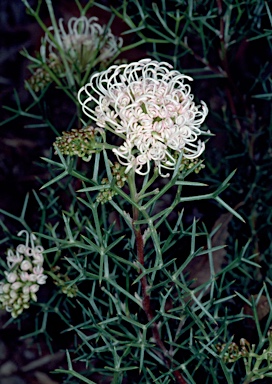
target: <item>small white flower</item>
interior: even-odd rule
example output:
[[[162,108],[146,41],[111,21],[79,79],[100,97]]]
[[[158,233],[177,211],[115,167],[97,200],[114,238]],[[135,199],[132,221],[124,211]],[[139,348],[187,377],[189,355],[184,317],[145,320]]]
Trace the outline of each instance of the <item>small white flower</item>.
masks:
[[[31,284],[29,291],[33,293],[36,293],[39,289],[39,285],[35,284],[33,284],[32,286]]]
[[[10,291],[11,285],[7,283],[2,285],[2,289],[3,293],[8,293]]]
[[[18,281],[14,282],[11,286],[11,289],[16,291],[17,290],[23,286],[23,284],[24,283]]]
[[[21,297],[23,301],[23,303],[28,303],[30,299],[30,294],[25,294],[21,296]]]
[[[10,292],[10,296],[12,299],[16,299],[18,297],[18,293],[14,290],[11,290]]]
[[[43,257],[42,253],[38,253],[36,252],[32,255],[33,257],[33,261],[32,259],[33,264],[38,265],[42,265],[44,261],[44,257]]]
[[[9,272],[5,271],[6,279],[9,283],[14,283],[18,278],[17,274],[13,272],[7,273]]]
[[[26,282],[29,281],[29,274],[26,272],[21,272],[20,274],[20,278],[22,282]]]
[[[38,279],[36,280],[38,284],[42,285],[46,283],[47,276],[45,275],[40,275],[36,278]]]
[[[32,258],[33,256],[33,264],[42,265],[44,261],[44,257],[43,257],[42,253],[44,250],[45,249],[41,246],[36,246],[33,251]]]
[[[28,280],[32,282],[36,282],[38,277],[36,274],[32,273],[28,275]]]
[[[44,270],[43,267],[42,267],[39,265],[33,268],[33,273],[38,276],[42,275]]]
[[[9,249],[7,253],[7,264],[10,269],[12,269],[15,265],[19,263],[23,260],[23,256],[21,256],[17,249],[15,255],[13,251],[14,250]],[[23,244],[22,246],[24,247]]]
[[[33,252],[34,250],[30,247],[26,247],[25,250],[25,256],[30,256],[28,257],[33,256]]]
[[[16,251],[20,254],[25,254],[25,252],[26,246],[23,244],[19,244],[16,249]]]
[[[23,301],[21,297],[19,297],[16,302],[17,304],[17,305],[21,306],[21,305]]]
[[[23,260],[20,266],[21,270],[23,271],[27,271],[32,269],[32,264],[27,260]]]
[[[37,295],[35,293],[31,292],[30,295],[31,299],[36,302],[37,300]]]
[[[11,313],[12,317],[15,318],[19,316],[23,311],[23,308],[21,308],[16,311],[13,310]]]
[[[25,285],[24,287],[23,285],[22,291],[24,295],[25,295],[29,294],[30,290],[30,286],[29,285]]]
[[[201,134],[208,133],[200,130],[208,112],[208,108],[204,102],[196,106],[191,93],[191,87],[184,81],[192,81],[191,77],[184,75],[173,69],[171,65],[164,62],[160,63],[149,59],[144,59],[130,64],[114,65],[105,71],[92,75],[89,83],[80,89],[78,96],[79,100],[86,115],[96,121],[99,126],[109,130],[123,139],[123,143],[120,147],[113,150],[119,162],[127,167],[126,172],[133,168],[137,174],[144,175],[150,172],[152,161],[158,169],[161,176],[168,176],[169,174],[164,174],[164,169],[171,170],[175,168],[178,157],[182,152],[183,158],[192,159],[199,157],[205,149],[205,144],[200,138]],[[97,104],[93,109],[93,102]]]

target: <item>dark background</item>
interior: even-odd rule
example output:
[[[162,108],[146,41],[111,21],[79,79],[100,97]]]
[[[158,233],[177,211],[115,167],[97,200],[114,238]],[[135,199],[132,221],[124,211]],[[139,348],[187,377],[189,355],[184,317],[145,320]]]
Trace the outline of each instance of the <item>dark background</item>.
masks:
[[[7,216],[3,214],[3,210],[19,217],[26,194],[33,189],[37,190],[43,181],[48,180],[48,175],[45,169],[38,164],[41,156],[47,156],[55,139],[55,134],[48,128],[32,128],[28,126],[37,122],[30,118],[21,116],[13,120],[14,112],[7,110],[2,106],[17,109],[16,96],[20,100],[23,111],[33,101],[24,86],[24,81],[30,77],[30,73],[27,67],[29,63],[27,59],[20,54],[21,48],[26,48],[30,54],[34,55],[39,49],[42,31],[34,18],[26,14],[25,7],[20,0],[0,0],[0,154],[0,219],[7,224]],[[3,327],[10,317],[3,309],[0,314],[0,384],[53,384],[58,382],[57,376],[50,376],[49,372],[61,365],[65,365],[66,359],[63,353],[56,350],[54,354],[49,349],[45,340],[40,340],[38,345],[33,338],[21,339],[25,331],[25,325],[23,321],[21,330],[14,326]],[[242,42],[235,58],[232,70],[235,81],[240,82],[240,89],[246,96],[248,84],[255,80],[247,74],[258,74],[261,63],[268,59],[268,49],[261,46],[258,41],[247,45]],[[231,190],[230,194],[238,200],[228,201],[232,207],[241,202],[251,183],[251,175],[253,167],[243,167],[247,162],[246,156],[229,160],[231,170],[238,168],[237,174],[245,172],[244,178],[236,176],[236,191]],[[50,99],[50,92],[48,101],[55,124],[60,132],[65,129],[71,113],[69,102],[60,98]],[[226,96],[225,88],[226,84],[222,82],[222,93],[220,98],[210,80],[202,83],[203,100],[208,94],[210,99],[210,109],[215,111],[220,110]],[[65,19],[78,14],[74,0],[52,1],[57,19],[61,16]],[[230,146],[223,128],[217,125],[216,137],[209,142],[210,152],[213,147],[220,153],[229,151]],[[259,104],[255,102],[256,114],[260,120],[269,120],[267,116],[270,112],[269,102],[261,100]],[[31,196],[27,214],[30,223],[35,217],[36,204]],[[256,164],[262,157],[262,148],[266,147],[265,138],[260,137],[256,152]],[[139,49],[129,53],[130,60],[145,57],[145,53]],[[109,15],[96,8],[95,14],[99,16],[101,23],[107,23]],[[50,23],[45,5],[42,5],[40,14],[46,25]],[[112,26],[113,33],[119,34],[123,27],[120,21]],[[18,224],[8,220],[9,230],[18,232]],[[223,169],[219,178],[221,181],[230,172]],[[239,136],[233,148],[239,152],[240,140]],[[251,230],[244,226],[242,230],[247,238]],[[37,5],[37,0],[29,1],[32,6]],[[218,123],[213,117],[208,117],[214,121],[214,126]],[[203,206],[199,215],[205,214]],[[207,216],[212,216],[213,212],[208,211]],[[0,240],[3,238],[0,227]],[[267,249],[267,242],[259,242],[264,244]],[[212,225],[216,219],[212,217]],[[245,187],[240,196],[240,190]],[[56,342],[59,337],[56,332]],[[231,200],[232,196],[225,195]],[[216,79],[216,86],[220,82]],[[244,184],[239,185],[241,179]],[[1,257],[5,257],[4,251]],[[264,190],[268,189],[266,184]],[[247,127],[245,122],[245,131]]]

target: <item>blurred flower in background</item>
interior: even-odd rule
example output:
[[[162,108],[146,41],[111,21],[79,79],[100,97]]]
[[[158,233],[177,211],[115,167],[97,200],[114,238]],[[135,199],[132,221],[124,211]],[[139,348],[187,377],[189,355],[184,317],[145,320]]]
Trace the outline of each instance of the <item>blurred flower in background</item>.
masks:
[[[107,65],[118,53],[123,43],[123,39],[119,37],[114,36],[110,28],[106,25],[99,25],[97,17],[88,18],[84,16],[78,17],[71,17],[65,26],[62,17],[58,22],[57,27],[52,26],[48,27],[47,32],[41,42],[39,57],[35,58],[27,57],[33,62],[32,67],[33,74],[27,82],[35,92],[42,90],[47,84],[52,82],[55,78],[63,78],[67,76],[67,70],[76,78],[80,78],[80,74],[89,71],[93,68],[98,66],[98,68],[105,69]]]
[[[85,71],[89,65],[94,66],[100,63],[105,62],[113,57],[121,47],[123,42],[122,38],[114,36],[111,31],[106,25],[102,26],[97,22],[99,18],[95,17],[88,18],[85,16],[78,17],[80,18],[74,17],[70,18],[67,24],[67,31],[61,18],[59,21],[58,31],[54,31],[53,26],[49,27],[44,39],[44,46],[48,49],[50,53],[57,53],[61,47],[73,64],[78,66],[81,71]],[[42,56],[46,60],[43,49],[42,52],[41,50]]]

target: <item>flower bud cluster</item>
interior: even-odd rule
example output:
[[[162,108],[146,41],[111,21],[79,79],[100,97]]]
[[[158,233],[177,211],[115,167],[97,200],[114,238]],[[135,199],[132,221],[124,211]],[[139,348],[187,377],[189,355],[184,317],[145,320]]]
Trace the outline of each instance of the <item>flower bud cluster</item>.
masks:
[[[205,168],[205,165],[201,163],[200,164],[198,159],[194,159],[188,158],[190,159],[183,158],[181,162],[180,171],[184,170],[185,169],[189,170],[190,169],[194,167],[196,167],[194,171],[197,175],[201,170],[201,169]]]
[[[74,298],[77,295],[78,291],[78,287],[74,284],[72,285],[63,285],[61,288],[62,292],[70,298]]]
[[[241,358],[241,357],[245,357],[248,356],[250,345],[248,341],[242,338],[240,341],[241,348],[234,342],[232,342],[226,349],[226,344],[224,344],[218,343],[216,346],[218,353],[222,353],[224,350],[223,360],[227,363],[234,362]]]
[[[85,161],[90,161],[92,154],[96,152],[97,145],[95,136],[100,133],[101,129],[92,127],[93,126],[88,126],[81,129],[73,129],[69,132],[62,132],[62,136],[58,137],[53,145],[57,149],[58,148],[61,153],[65,155],[73,156],[77,156],[81,157]]]
[[[46,86],[52,82],[52,78],[50,75],[50,71],[52,71],[54,75],[56,75],[58,78],[63,71],[63,65],[62,65],[60,60],[59,59],[54,53],[50,53],[49,56],[47,64],[48,68],[48,71],[47,69],[43,67],[39,67],[35,70],[33,74],[27,81],[31,88],[32,89],[36,92],[43,90]]]
[[[57,274],[57,281],[55,281],[56,285],[58,285],[61,289],[62,292],[70,298],[74,298],[77,294],[78,292],[78,288],[76,284],[70,284],[69,282],[70,280],[68,276],[66,275]]]
[[[59,287],[60,287],[61,291],[70,298],[77,296],[78,290],[78,288],[76,284],[72,282],[71,281],[66,272],[65,274],[59,272],[61,268],[59,267],[61,266],[55,265],[57,266],[53,267],[49,273],[51,277],[52,277],[55,284]]]
[[[127,179],[127,175],[125,173],[125,167],[123,167],[117,162],[115,162],[112,166],[111,168],[113,177],[115,183],[119,188],[123,187]],[[105,189],[101,190],[97,196],[96,200],[102,203],[103,204],[112,199],[117,193],[118,192],[116,192],[110,188]],[[101,182],[102,186],[104,184],[108,184],[109,180],[107,178],[103,178]]]
[[[36,294],[41,285],[45,284],[47,277],[44,273],[43,264],[44,260],[43,255],[44,250],[42,246],[36,244],[36,236],[24,230],[18,233],[18,237],[24,234],[26,235],[26,240],[25,244],[19,244],[14,252],[11,248],[7,252],[7,262],[8,270],[4,272],[5,276],[5,280],[0,283],[0,306],[11,312],[12,317],[15,318],[21,314],[23,310],[29,308],[31,300],[37,301],[37,296]]]

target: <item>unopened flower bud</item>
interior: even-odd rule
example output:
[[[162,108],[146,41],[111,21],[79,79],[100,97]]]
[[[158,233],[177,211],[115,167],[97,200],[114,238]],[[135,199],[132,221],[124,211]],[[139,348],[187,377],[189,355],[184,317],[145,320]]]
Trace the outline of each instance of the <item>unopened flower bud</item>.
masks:
[[[29,274],[26,272],[22,272],[20,275],[20,279],[24,282],[30,281],[29,280]]]
[[[12,297],[10,296],[8,300],[7,300],[9,305],[14,305],[14,303],[17,299],[17,297]]]
[[[29,302],[30,298],[30,295],[28,294],[24,294],[23,296],[22,294],[22,299],[24,303]]]
[[[7,273],[9,272],[5,272],[7,281],[10,283],[14,283],[18,278],[17,274],[13,272]]]
[[[35,284],[34,284],[30,286],[30,292],[35,293],[39,290],[39,285]]]
[[[10,292],[10,297],[13,298],[17,298],[18,297],[18,293],[16,291],[12,290]]]
[[[36,302],[37,300],[37,295],[35,293],[31,292],[30,295],[31,299]]]
[[[29,294],[30,290],[30,287],[26,285],[24,286],[23,286],[22,290],[24,295],[25,295]]]
[[[34,282],[38,281],[37,280],[37,278],[38,276],[32,273],[33,274],[29,274],[28,279],[29,277],[29,281]]]
[[[7,283],[3,285],[2,288],[2,289],[4,293],[8,293],[10,290],[11,285]]]
[[[43,274],[44,269],[39,265],[37,265],[37,266],[33,268],[33,272],[35,275],[39,275]]]
[[[23,311],[23,308],[22,307],[20,308],[16,311],[17,313],[16,312],[16,317],[20,315]]]
[[[11,285],[11,289],[16,291],[17,290],[22,287],[23,283],[22,285],[22,282],[17,281],[15,282]]]
[[[16,303],[20,306],[21,306],[23,302],[21,297],[18,297],[18,298]]]
[[[44,261],[44,258],[42,254],[37,252],[34,252],[32,256],[33,256],[33,264],[42,265]]]
[[[37,282],[38,284],[42,285],[46,283],[47,276],[45,275],[40,275],[39,277],[38,275]]]

